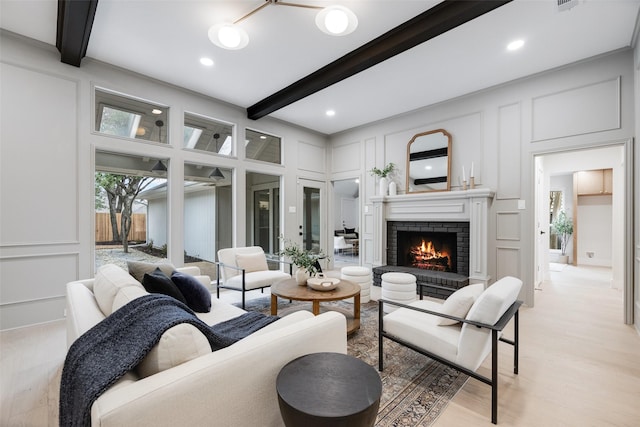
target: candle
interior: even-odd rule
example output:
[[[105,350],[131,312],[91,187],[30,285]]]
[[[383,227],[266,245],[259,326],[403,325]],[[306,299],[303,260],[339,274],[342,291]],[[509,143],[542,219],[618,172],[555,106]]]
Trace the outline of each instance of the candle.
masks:
[[[473,161],[471,165],[470,178],[472,178],[474,177],[474,163]]]
[[[462,175],[463,181],[466,181],[465,171],[464,164],[462,167]]]

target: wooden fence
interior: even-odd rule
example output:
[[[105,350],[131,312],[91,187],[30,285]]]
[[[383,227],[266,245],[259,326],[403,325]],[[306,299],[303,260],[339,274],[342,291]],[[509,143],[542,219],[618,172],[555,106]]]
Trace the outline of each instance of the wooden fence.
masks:
[[[113,241],[113,235],[109,213],[96,213],[95,222],[95,242],[108,242]],[[128,237],[128,241],[145,242],[146,240],[146,214],[132,214],[132,223]],[[117,218],[118,230],[120,230],[120,224],[121,214],[117,214]]]

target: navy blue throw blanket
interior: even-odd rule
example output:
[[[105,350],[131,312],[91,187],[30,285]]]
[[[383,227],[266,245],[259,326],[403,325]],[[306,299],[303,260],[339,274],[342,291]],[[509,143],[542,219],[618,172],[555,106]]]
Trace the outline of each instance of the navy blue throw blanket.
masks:
[[[59,419],[61,427],[72,426],[90,426],[90,407],[96,399],[128,371],[136,367],[148,353],[159,341],[162,334],[171,327],[181,323],[188,323],[198,328],[207,338],[213,351],[226,347],[277,320],[278,316],[269,316],[256,312],[250,312],[213,326],[209,326],[198,318],[192,310],[176,299],[160,294],[148,294],[132,301],[109,316],[82,335],[72,344],[66,357],[62,373],[60,392],[60,408]]]

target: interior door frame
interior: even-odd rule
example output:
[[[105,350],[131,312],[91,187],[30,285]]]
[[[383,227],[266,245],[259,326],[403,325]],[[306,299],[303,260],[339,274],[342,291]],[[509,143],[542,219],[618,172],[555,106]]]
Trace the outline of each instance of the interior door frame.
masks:
[[[536,165],[536,157],[571,152],[579,153],[580,151],[599,148],[622,146],[624,155],[622,161],[624,165],[624,193],[623,197],[624,203],[624,230],[622,246],[624,259],[622,272],[624,282],[623,291],[623,315],[624,323],[632,325],[634,321],[634,263],[633,230],[634,224],[633,207],[633,161],[634,157],[633,146],[633,138],[626,138],[617,140],[605,141],[600,143],[555,149],[545,149],[530,152],[533,178],[533,200],[536,205],[536,188],[537,184],[536,177],[537,170]],[[536,269],[538,260],[536,254],[538,250],[537,244],[538,240],[536,235],[533,240],[535,245],[533,253],[533,264]],[[535,215],[531,215],[530,230],[536,230]],[[534,205],[534,212],[538,208]]]

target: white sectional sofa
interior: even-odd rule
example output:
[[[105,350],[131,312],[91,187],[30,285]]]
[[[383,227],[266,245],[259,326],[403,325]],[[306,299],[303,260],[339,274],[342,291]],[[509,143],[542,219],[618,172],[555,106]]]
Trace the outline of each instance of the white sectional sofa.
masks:
[[[157,359],[159,352],[171,359],[177,354],[177,360],[169,360],[168,366],[154,366],[155,372],[140,374],[137,370],[129,372],[95,401],[91,408],[91,425],[96,426],[174,426],[178,425],[240,427],[259,426],[264,427],[284,425],[279,410],[275,384],[277,374],[286,363],[302,355],[318,352],[333,352],[346,353],[346,320],[342,314],[330,312],[315,316],[305,310],[286,316],[230,346],[214,352],[207,350],[185,362],[185,341],[184,326],[193,326],[184,324],[174,326],[163,335],[159,344],[152,351]],[[145,292],[135,288],[136,280],[119,267],[109,266],[98,271],[95,278],[67,283],[67,329],[69,346],[82,334],[106,317],[94,292],[96,280],[108,280],[119,284],[116,293],[107,296],[115,300],[114,306],[125,303],[126,295],[139,295]],[[199,318],[211,325],[239,316],[246,311],[213,297],[211,312],[197,314]],[[197,277],[200,273],[199,268],[177,269]],[[209,285],[210,281],[207,276],[200,276],[201,283]],[[105,291],[99,291],[101,300]]]

